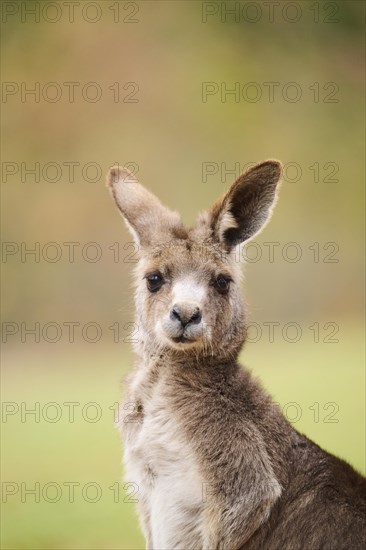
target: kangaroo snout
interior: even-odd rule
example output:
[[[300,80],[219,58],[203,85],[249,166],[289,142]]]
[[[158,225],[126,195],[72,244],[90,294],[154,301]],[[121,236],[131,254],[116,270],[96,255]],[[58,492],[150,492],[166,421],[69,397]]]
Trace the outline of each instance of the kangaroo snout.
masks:
[[[179,321],[184,329],[187,325],[200,324],[202,317],[201,311],[199,307],[193,304],[187,303],[177,303],[173,305],[170,314],[170,319]]]
[[[174,347],[177,345],[196,345],[201,342],[204,334],[204,325],[202,317],[202,309],[196,302],[185,300],[173,302],[173,304],[162,321],[161,326],[164,337],[167,337],[170,343]]]

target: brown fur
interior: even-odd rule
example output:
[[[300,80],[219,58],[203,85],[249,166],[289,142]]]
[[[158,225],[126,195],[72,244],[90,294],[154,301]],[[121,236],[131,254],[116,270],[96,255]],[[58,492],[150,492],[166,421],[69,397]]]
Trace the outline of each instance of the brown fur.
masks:
[[[140,245],[140,259],[136,271],[136,302],[140,339],[136,349],[140,361],[129,379],[126,401],[133,409],[122,406],[124,417],[121,423],[126,449],[126,465],[131,476],[137,475],[140,493],[139,512],[148,548],[157,548],[162,540],[170,548],[216,550],[360,550],[365,547],[365,505],[366,481],[345,462],[327,453],[293,428],[257,381],[237,363],[237,357],[245,339],[245,310],[239,287],[240,273],[234,254],[235,247],[253,237],[269,219],[281,173],[281,165],[276,161],[266,161],[240,176],[225,196],[206,213],[201,214],[195,227],[189,230],[184,228],[177,214],[169,211],[124,169],[111,169],[108,184],[120,210]],[[146,276],[160,273],[163,283],[157,291],[148,291]],[[228,292],[220,293],[217,280],[222,276],[231,278]],[[171,490],[165,490],[171,510],[166,507],[160,492],[166,479]],[[183,323],[189,321],[183,329],[172,311],[176,305]],[[178,287],[186,298],[174,305]],[[191,314],[199,309],[202,315],[198,320]],[[186,340],[177,343],[176,336],[181,333]],[[202,498],[197,499],[198,488],[202,491]]]

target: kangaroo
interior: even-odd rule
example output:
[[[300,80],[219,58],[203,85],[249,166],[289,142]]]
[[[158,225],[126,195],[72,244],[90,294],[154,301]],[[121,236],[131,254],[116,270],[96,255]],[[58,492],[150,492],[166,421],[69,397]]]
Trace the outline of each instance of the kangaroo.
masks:
[[[237,363],[237,359],[246,337],[244,304],[240,290],[240,268],[236,253],[237,247],[257,235],[269,219],[276,199],[282,171],[280,161],[268,160],[253,167],[239,177],[224,196],[207,211],[200,214],[194,228],[185,229],[178,214],[164,207],[156,197],[144,188],[126,168],[114,167],[108,173],[107,184],[121,213],[138,244],[139,256],[135,271],[137,321],[139,329],[139,340],[135,347],[138,358],[137,366],[128,379],[125,401],[121,406],[120,427],[124,441],[126,480],[136,485],[140,521],[148,550],[356,550],[365,548],[365,508],[366,480],[345,462],[328,453],[293,428],[255,378]]]

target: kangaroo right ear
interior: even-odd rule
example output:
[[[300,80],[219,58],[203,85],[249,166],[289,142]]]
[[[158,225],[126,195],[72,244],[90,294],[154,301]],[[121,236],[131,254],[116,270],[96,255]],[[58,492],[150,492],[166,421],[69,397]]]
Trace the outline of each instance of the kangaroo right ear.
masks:
[[[119,210],[136,241],[143,246],[155,245],[172,239],[174,236],[179,237],[184,231],[179,215],[165,207],[161,203],[156,197],[142,186],[131,172],[126,168],[115,166],[110,169],[107,178],[107,186],[110,190]]]
[[[237,245],[250,239],[261,230],[270,218],[276,197],[276,190],[282,174],[282,167],[280,162],[273,160],[268,160],[251,168],[240,176],[231,187],[224,197],[215,203],[209,212],[209,217],[211,229],[214,235],[228,251]]]

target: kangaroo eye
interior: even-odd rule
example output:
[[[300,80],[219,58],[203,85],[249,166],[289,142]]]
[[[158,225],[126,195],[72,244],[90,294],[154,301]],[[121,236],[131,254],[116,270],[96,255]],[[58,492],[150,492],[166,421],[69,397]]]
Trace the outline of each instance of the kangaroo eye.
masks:
[[[218,291],[222,294],[226,294],[229,290],[231,279],[226,276],[222,275],[219,275],[216,279],[215,285]]]
[[[147,283],[147,287],[150,292],[155,292],[159,290],[163,284],[164,282],[162,275],[159,273],[152,273],[154,274],[147,275],[146,278]]]

